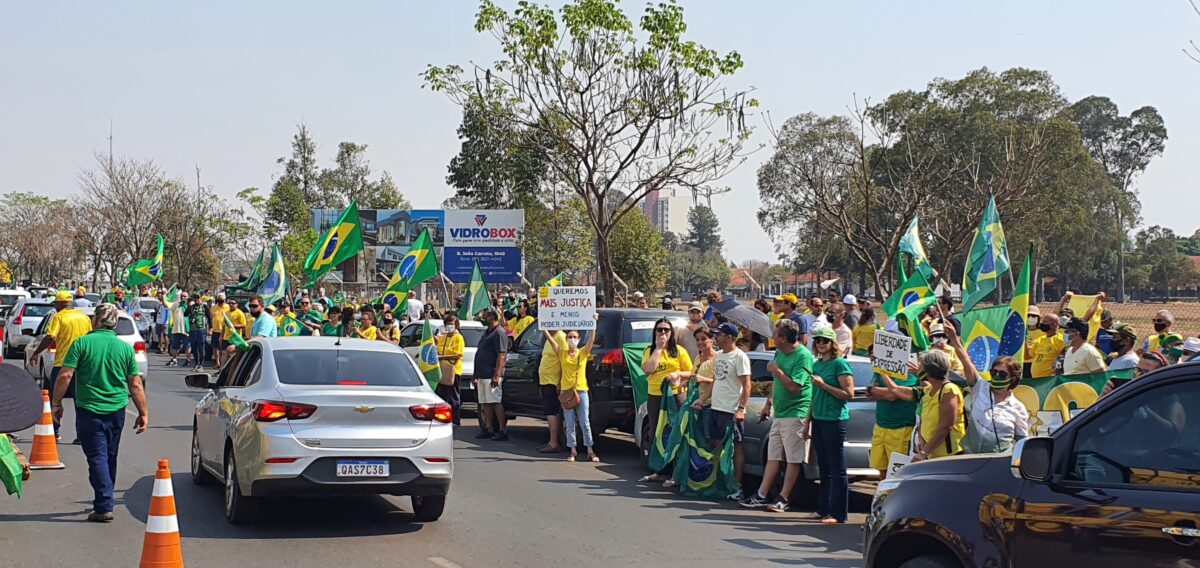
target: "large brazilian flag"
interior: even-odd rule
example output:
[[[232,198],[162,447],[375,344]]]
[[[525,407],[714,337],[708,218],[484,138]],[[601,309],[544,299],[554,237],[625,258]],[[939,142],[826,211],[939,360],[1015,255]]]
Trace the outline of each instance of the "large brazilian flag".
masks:
[[[895,317],[908,306],[935,296],[927,281],[921,272],[917,271],[908,276],[885,302],[881,307],[888,317]]]
[[[303,268],[309,278],[307,286],[313,286],[318,279],[342,262],[355,256],[364,249],[357,201],[352,201],[339,218],[317,241],[305,260]]]
[[[663,381],[661,397],[662,402],[657,421],[657,430],[652,433],[652,444],[649,463],[650,467],[653,471],[660,471],[674,463],[683,437],[682,433],[688,425],[681,423],[685,414],[682,410],[681,405],[673,394],[669,381]]]
[[[693,389],[684,405],[680,415],[678,431],[682,441],[678,448],[673,478],[679,483],[681,496],[708,499],[724,499],[736,489],[736,482],[733,463],[734,446],[731,421],[715,448],[710,445],[708,437],[719,433],[706,433],[700,426],[701,411],[694,410],[691,405],[699,394],[697,389]]]

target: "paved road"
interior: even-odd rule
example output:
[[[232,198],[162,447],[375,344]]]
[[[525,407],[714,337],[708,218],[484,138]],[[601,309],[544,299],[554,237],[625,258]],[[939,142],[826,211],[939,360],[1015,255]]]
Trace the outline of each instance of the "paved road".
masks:
[[[339,567],[421,566],[438,567],[551,566],[566,561],[575,566],[711,566],[715,565],[848,567],[861,565],[862,513],[869,504],[866,495],[852,496],[852,524],[832,528],[799,520],[800,513],[778,515],[741,509],[732,504],[687,500],[656,487],[640,486],[634,481],[641,473],[629,436],[609,433],[599,439],[597,449],[604,463],[566,463],[561,457],[547,458],[532,450],[543,442],[544,423],[524,419],[511,424],[511,441],[476,443],[476,427],[462,427],[456,445],[456,475],[445,514],[437,523],[414,523],[407,498],[305,499],[272,504],[256,526],[229,526],[222,516],[220,488],[193,486],[188,471],[191,412],[201,393],[184,388],[181,370],[163,367],[164,358],[152,354],[149,387],[152,427],[139,437],[128,432],[122,439],[115,522],[104,526],[85,522],[91,499],[85,460],[78,446],[59,445],[66,470],[35,472],[23,499],[0,498],[0,545],[7,567],[135,566],[139,559],[157,458],[170,459],[185,560],[189,566],[210,568],[241,567],[268,561],[275,565]],[[64,420],[65,440],[74,439],[71,408]],[[27,451],[31,431],[25,432],[20,445]]]

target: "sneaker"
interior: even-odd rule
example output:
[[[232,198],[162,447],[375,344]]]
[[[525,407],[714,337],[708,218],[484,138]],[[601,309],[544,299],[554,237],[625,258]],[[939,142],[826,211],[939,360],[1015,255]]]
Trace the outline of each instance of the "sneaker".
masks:
[[[491,438],[495,441],[505,441],[509,439],[509,435],[504,431],[499,431]]]
[[[176,366],[176,360],[172,359],[165,364],[166,367],[169,367]]]
[[[757,492],[753,495],[737,502],[744,508],[760,508],[766,506],[768,503],[768,497],[758,495]]]
[[[734,501],[740,501],[745,498],[742,487],[739,483],[734,493],[730,494],[727,498]]]
[[[87,516],[87,520],[91,522],[104,523],[110,522],[114,520],[114,515],[112,512],[100,513],[95,511],[91,511]]]
[[[493,438],[493,433],[489,430],[483,430],[474,437],[477,439],[489,439]]]
[[[767,511],[777,513],[783,513],[788,511],[789,507],[788,501],[780,500],[775,503],[767,507]]]

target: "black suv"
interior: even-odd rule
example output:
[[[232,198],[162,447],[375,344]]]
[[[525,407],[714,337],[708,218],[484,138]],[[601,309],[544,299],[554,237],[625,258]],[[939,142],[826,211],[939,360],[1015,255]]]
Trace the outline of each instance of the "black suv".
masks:
[[[869,568],[1027,567],[1194,566],[1200,558],[1200,363],[1188,363],[1164,368],[1123,385],[1076,416],[1051,435],[1020,440],[1012,455],[987,455],[937,459],[909,465],[879,485],[866,526],[864,556]]]
[[[598,309],[597,338],[587,366],[587,379],[589,388],[590,418],[593,434],[598,435],[612,426],[632,434],[635,409],[631,380],[627,368],[622,346],[629,343],[651,343],[654,322],[664,317],[668,317],[677,328],[686,324],[686,315],[677,311],[613,308],[606,309]],[[540,395],[538,370],[546,337],[534,324],[527,328],[515,341],[509,353],[504,374],[503,401],[507,414],[515,416],[526,416],[544,419],[542,399]],[[587,343],[586,333],[581,342]]]

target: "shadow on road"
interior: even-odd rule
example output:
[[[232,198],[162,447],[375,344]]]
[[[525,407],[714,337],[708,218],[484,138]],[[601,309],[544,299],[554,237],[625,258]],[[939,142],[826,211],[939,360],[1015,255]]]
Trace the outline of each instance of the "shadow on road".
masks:
[[[286,500],[260,500],[258,520],[251,524],[233,526],[223,516],[223,489],[218,486],[198,486],[193,484],[189,473],[175,473],[172,478],[181,536],[187,538],[278,539],[334,538],[405,534],[421,531],[422,525],[413,521],[413,515],[390,500],[377,496],[326,498],[290,498]],[[130,515],[142,522],[146,522],[154,476],[145,476],[136,481],[124,494],[124,501]]]

